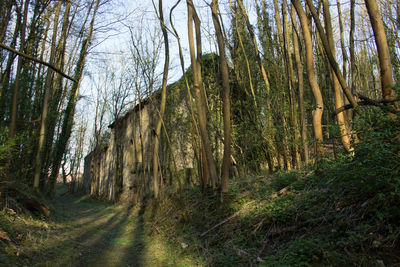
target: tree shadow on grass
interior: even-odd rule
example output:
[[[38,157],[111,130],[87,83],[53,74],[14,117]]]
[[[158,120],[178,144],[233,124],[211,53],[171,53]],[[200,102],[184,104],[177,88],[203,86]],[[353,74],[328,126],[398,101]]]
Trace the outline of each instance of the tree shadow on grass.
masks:
[[[93,203],[93,207],[85,201],[79,203],[75,203],[70,199],[66,199],[56,204],[55,208],[62,208],[68,206],[67,214],[71,212],[70,218],[63,222],[60,216],[55,220],[59,227],[50,232],[50,238],[39,245],[39,249],[33,247],[20,255],[20,259],[25,257],[25,262],[32,264],[46,265],[48,263],[54,266],[122,266],[115,263],[115,259],[103,257],[109,255],[106,253],[118,244],[118,239],[124,232],[124,228],[129,224],[131,209],[111,209],[105,212],[103,211],[109,206],[104,204],[100,205]],[[136,246],[136,248],[144,247],[142,243],[140,247]]]
[[[125,238],[127,242],[120,248],[123,249],[122,257],[119,260],[115,266],[144,266],[144,259],[146,247],[146,243],[144,229],[144,214],[146,210],[148,202],[146,198],[140,203],[140,208],[134,221],[135,225],[130,225],[127,227],[132,227],[132,231],[128,231]]]

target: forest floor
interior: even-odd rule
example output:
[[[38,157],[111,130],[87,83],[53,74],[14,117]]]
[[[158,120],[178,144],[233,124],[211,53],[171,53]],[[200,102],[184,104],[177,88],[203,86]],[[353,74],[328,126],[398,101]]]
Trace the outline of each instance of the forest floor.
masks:
[[[7,245],[0,241],[0,266],[148,266],[202,266],[199,261],[183,253],[183,248],[172,244],[158,235],[150,234],[149,227],[143,220],[143,206],[131,207],[120,205],[116,206],[112,204],[91,199],[86,196],[78,197],[63,193],[67,188],[60,185],[58,195],[53,201],[50,207],[52,213],[49,219],[24,215],[18,215],[10,216],[5,209],[0,216],[0,230],[8,230],[7,234],[11,240]]]
[[[211,189],[202,190],[197,186],[185,186],[179,194],[173,187],[165,187],[161,199],[157,202],[150,197],[135,205],[116,205],[84,196],[69,195],[67,186],[58,184],[57,197],[47,200],[51,213],[49,218],[19,209],[9,198],[7,207],[0,211],[0,266],[257,266],[261,267],[314,266],[353,266],[400,267],[400,161],[390,162],[380,154],[364,153],[365,157],[346,157],[342,159],[321,161],[317,166],[306,166],[301,170],[279,171],[271,175],[263,174],[238,177],[230,181],[229,194],[223,195],[214,193]]]

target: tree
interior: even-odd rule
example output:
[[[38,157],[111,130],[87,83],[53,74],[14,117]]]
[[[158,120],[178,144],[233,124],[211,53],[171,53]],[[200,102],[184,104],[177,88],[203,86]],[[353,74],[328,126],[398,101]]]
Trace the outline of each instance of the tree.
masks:
[[[167,94],[166,90],[168,77],[169,63],[169,46],[168,35],[164,20],[162,2],[162,0],[159,0],[159,9],[158,7],[160,25],[162,30],[164,41],[165,54],[165,58],[163,76],[162,82],[161,93],[160,108],[158,113],[158,117],[155,130],[154,144],[153,165],[153,185],[154,195],[157,199],[159,195],[158,166],[159,158],[158,152],[159,148],[159,143],[162,123],[165,110],[166,102],[166,94]]]
[[[331,21],[331,17],[329,7],[329,0],[322,0],[323,6],[325,26],[326,36],[327,36],[329,48],[332,54],[335,59],[335,50],[333,38],[333,33]],[[339,113],[335,116],[337,116],[337,122],[339,127],[342,144],[346,151],[350,151],[350,140],[349,135],[347,131],[345,122],[344,113]],[[332,69],[331,75],[333,82],[334,94],[335,104],[335,108],[337,109],[343,106],[343,101],[341,93],[339,81],[336,75]]]
[[[313,121],[314,135],[316,139],[316,149],[318,154],[323,154],[323,147],[321,143],[323,140],[322,126],[321,122],[323,111],[324,106],[321,92],[315,77],[314,66],[313,53],[311,36],[307,17],[305,13],[303,8],[298,0],[291,0],[295,8],[301,23],[305,45],[306,51],[306,63],[309,83],[313,93],[316,105],[316,108],[313,112]]]
[[[231,162],[231,141],[230,110],[230,94],[229,75],[228,68],[225,51],[225,47],[222,34],[221,26],[219,21],[218,12],[218,0],[213,0],[211,4],[212,18],[216,34],[218,46],[219,54],[219,64],[221,72],[222,89],[223,111],[224,142],[224,147],[222,167],[221,188],[223,193],[227,193],[229,184],[229,174]]]
[[[47,119],[48,107],[49,100],[51,87],[52,85],[54,71],[49,67],[47,74],[45,85],[45,91],[43,99],[41,122],[39,137],[39,141],[38,148],[36,154],[34,178],[33,188],[37,191],[39,190],[39,185],[43,159],[44,155],[43,154],[43,147],[45,140],[45,132]],[[58,27],[58,23],[62,2],[60,1],[57,5],[54,17],[54,22],[52,38],[50,56],[50,60],[49,64],[53,65],[55,61],[56,53],[56,42]]]
[[[198,115],[199,126],[202,143],[202,149],[204,150],[206,161],[207,167],[210,177],[213,189],[215,189],[217,180],[217,175],[216,170],[215,163],[212,152],[206,124],[207,117],[206,112],[205,90],[203,85],[201,73],[201,60],[202,50],[201,43],[200,20],[197,14],[194,6],[192,0],[187,0],[188,24],[188,35],[190,51],[190,55],[193,71],[193,76],[195,97]],[[194,21],[196,36],[196,49],[195,49],[193,29],[193,23]]]
[[[297,23],[295,15],[295,9],[292,3],[291,11],[290,14],[294,30],[293,31],[293,42],[295,58],[297,70],[298,88],[299,102],[299,109],[301,133],[301,140],[303,151],[303,159],[306,164],[309,160],[309,154],[307,140],[307,133],[306,118],[304,104],[304,84],[303,67],[303,63],[301,60],[299,45],[299,37],[297,29]]]
[[[389,50],[386,35],[383,24],[381,15],[379,11],[378,6],[375,0],[365,0],[365,2],[368,12],[371,23],[372,28],[374,32],[375,40],[377,47],[380,65],[382,98],[386,100],[393,100],[395,97],[395,93],[393,89],[394,83],[393,85],[392,69]],[[392,103],[388,103],[389,106],[396,110],[396,105]],[[396,118],[397,116],[390,112],[388,112],[391,117]]]
[[[93,31],[96,14],[98,10],[99,6],[100,0],[96,0],[94,7],[92,16],[87,35],[85,39],[82,44],[80,52],[79,58],[76,65],[74,77],[76,81],[73,83],[70,93],[69,91],[68,101],[65,112],[62,124],[62,128],[61,133],[57,141],[55,149],[55,154],[53,162],[51,176],[50,175],[49,185],[47,193],[49,195],[53,195],[57,176],[59,172],[61,161],[67,145],[72,129],[76,103],[79,91],[80,82],[82,78],[83,69],[84,67],[89,45],[92,38]]]

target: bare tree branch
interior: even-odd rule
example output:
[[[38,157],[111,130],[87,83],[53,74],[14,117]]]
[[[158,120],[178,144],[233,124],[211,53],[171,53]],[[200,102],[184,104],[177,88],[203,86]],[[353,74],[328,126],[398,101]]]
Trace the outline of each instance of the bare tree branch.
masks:
[[[50,68],[64,77],[74,82],[77,82],[77,80],[71,77],[63,72],[59,69],[49,63],[43,61],[39,59],[33,57],[29,55],[25,54],[2,43],[0,43],[0,47],[18,55],[46,66]]]

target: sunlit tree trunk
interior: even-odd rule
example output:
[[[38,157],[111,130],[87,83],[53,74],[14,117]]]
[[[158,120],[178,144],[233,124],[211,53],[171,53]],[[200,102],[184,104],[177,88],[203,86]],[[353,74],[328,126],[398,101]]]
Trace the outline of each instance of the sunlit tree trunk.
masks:
[[[165,57],[163,76],[161,91],[161,98],[160,107],[158,115],[159,115],[156,126],[155,132],[154,143],[153,166],[153,185],[154,195],[157,199],[159,195],[159,187],[160,187],[158,175],[158,168],[159,158],[158,154],[159,148],[159,142],[161,130],[162,122],[165,110],[166,102],[166,94],[167,94],[166,90],[168,77],[169,63],[169,46],[168,35],[166,27],[164,23],[163,9],[162,4],[162,0],[159,0],[159,19],[164,39]]]
[[[300,154],[298,150],[298,143],[299,139],[298,125],[296,105],[296,98],[294,90],[295,83],[294,78],[294,74],[292,56],[290,45],[289,30],[288,22],[287,17],[287,4],[286,0],[283,0],[282,5],[283,30],[284,36],[284,51],[286,66],[288,77],[288,87],[289,97],[290,121],[292,128],[292,132],[288,134],[292,136],[291,150],[292,150],[292,162],[293,167],[301,167],[301,163]]]
[[[201,139],[198,126],[195,117],[193,105],[193,98],[190,89],[187,76],[186,74],[184,60],[180,38],[177,32],[172,19],[172,12],[177,6],[180,2],[180,0],[178,0],[175,5],[171,8],[170,15],[170,21],[172,30],[177,41],[178,46],[180,63],[183,76],[188,97],[186,98],[187,106],[189,110],[191,118],[192,124],[192,145],[197,163],[199,177],[200,179],[200,183],[203,190],[208,184],[208,173],[204,167],[203,169],[203,163],[202,165],[204,150],[201,149],[201,143],[197,140]]]
[[[270,90],[270,83],[265,69],[262,60],[258,47],[257,40],[252,26],[250,23],[248,15],[243,5],[243,4],[242,0],[237,0],[240,9],[245,20],[247,29],[249,33],[250,39],[252,41],[254,50],[255,57],[263,79],[265,87],[267,94],[269,94]],[[280,135],[283,140],[282,148],[282,152],[285,163],[284,162],[285,166],[289,166],[290,162],[289,163],[288,143],[287,139],[286,134]],[[281,122],[283,129],[287,129],[286,121],[282,116],[282,122]],[[269,100],[267,100],[267,109],[270,104]]]
[[[329,42],[327,37],[325,33],[318,15],[318,12],[316,11],[314,6],[312,0],[306,0],[308,6],[313,18],[321,40],[323,48],[326,54],[328,61],[331,66],[331,67],[336,75],[337,78],[343,91],[350,103],[354,108],[358,106],[358,104],[355,99],[348,87],[347,83],[342,74],[340,70],[333,54],[330,48]]]
[[[309,154],[307,140],[307,132],[306,119],[304,105],[304,83],[303,68],[303,64],[301,60],[299,45],[299,37],[297,33],[297,24],[295,14],[295,9],[292,4],[290,13],[293,27],[294,28],[293,33],[293,40],[295,59],[297,68],[298,84],[298,89],[299,99],[298,103],[299,107],[301,132],[301,140],[303,152],[303,159],[306,164],[309,159]]]
[[[282,55],[284,52],[284,38],[282,30],[282,26],[279,9],[278,0],[274,0],[273,2],[274,6],[274,10],[276,25],[278,35],[278,39]]]
[[[305,45],[306,51],[306,63],[309,83],[313,93],[315,101],[316,108],[313,112],[313,121],[314,135],[316,139],[316,149],[318,154],[323,154],[323,147],[321,143],[323,140],[322,126],[321,122],[323,111],[324,106],[321,92],[316,79],[314,69],[314,61],[313,56],[312,41],[309,27],[308,20],[303,8],[298,0],[291,0],[295,8],[301,23]]]
[[[325,24],[325,29],[328,41],[329,48],[332,53],[335,59],[335,49],[334,45],[332,28],[330,11],[329,8],[329,0],[323,0],[323,8]],[[340,135],[342,144],[346,151],[350,151],[350,140],[349,136],[347,132],[345,120],[343,112],[337,114],[337,121],[340,131]],[[341,93],[340,85],[336,75],[332,69],[331,72],[331,76],[333,80],[335,107],[337,109],[343,106],[343,101]]]
[[[230,94],[229,75],[225,51],[225,47],[222,34],[221,27],[218,17],[218,0],[213,0],[211,4],[212,16],[214,26],[216,33],[217,40],[219,52],[219,63],[221,72],[222,86],[223,113],[224,140],[224,150],[223,154],[222,167],[221,188],[223,193],[228,193],[229,183],[229,175],[231,159],[231,137],[230,114]]]
[[[52,166],[52,170],[49,182],[48,195],[52,195],[53,194],[56,181],[59,171],[62,158],[67,146],[68,141],[70,137],[72,129],[76,103],[79,91],[79,88],[82,76],[89,44],[92,38],[95,19],[96,15],[99,5],[100,0],[96,0],[91,21],[86,38],[83,42],[80,53],[79,58],[76,65],[74,79],[75,77],[75,82],[73,82],[71,90],[69,93],[67,106],[66,107],[62,123],[61,132],[56,144],[53,162]]]
[[[60,75],[56,75],[55,80],[53,84],[53,89],[51,95],[51,100],[49,104],[49,110],[51,112],[47,118],[45,142],[44,151],[43,155],[45,156],[43,166],[43,170],[49,170],[52,161],[51,156],[51,152],[56,128],[57,120],[59,119],[61,111],[60,108],[62,101],[62,97],[66,90],[64,90],[63,82],[64,78]],[[72,5],[72,1],[68,1],[65,7],[62,26],[60,39],[57,45],[56,58],[55,64],[57,68],[63,71],[68,67],[65,65],[65,61],[67,40],[72,22],[69,21],[70,15],[70,10]],[[72,20],[74,17],[73,13]]]
[[[386,100],[393,100],[395,97],[395,92],[393,88],[394,84],[393,85],[392,69],[388,44],[384,27],[383,23],[376,0],[365,0],[365,2],[371,23],[373,30],[377,47],[380,65],[382,98]],[[394,103],[389,104],[392,108],[397,109]],[[389,113],[390,116],[395,118],[397,116],[393,113]]]
[[[201,44],[200,21],[195,10],[192,0],[187,0],[188,20],[188,34],[190,51],[191,63],[192,61],[193,75],[194,89],[197,109],[198,113],[199,126],[202,143],[202,147],[204,150],[209,173],[213,189],[216,187],[217,175],[214,158],[211,150],[211,146],[208,134],[206,123],[206,106],[205,91],[201,75]],[[196,37],[196,46],[197,56],[195,53],[195,49],[193,29],[193,20],[195,25]]]

